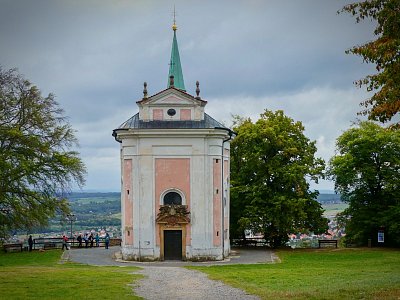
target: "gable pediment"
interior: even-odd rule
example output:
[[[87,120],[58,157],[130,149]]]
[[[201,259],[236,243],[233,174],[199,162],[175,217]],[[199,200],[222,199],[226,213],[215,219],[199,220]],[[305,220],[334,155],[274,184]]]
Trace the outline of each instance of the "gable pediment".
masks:
[[[191,95],[187,93],[172,87],[162,91],[152,96],[137,102],[139,106],[157,106],[159,105],[164,106],[173,105],[194,106],[204,106],[208,102],[201,99],[198,99]]]
[[[169,95],[165,95],[165,96],[158,99],[153,99],[147,103],[151,106],[158,105],[186,105],[184,106],[191,105],[196,105],[197,103],[191,99],[186,98],[177,96],[178,95],[171,94]]]
[[[207,103],[207,101],[195,97],[181,90],[171,87],[143,100],[137,102],[139,109],[139,119],[145,121],[151,121],[155,120],[160,121],[164,120],[171,121],[187,121],[194,120],[198,121],[204,119],[204,107]]]

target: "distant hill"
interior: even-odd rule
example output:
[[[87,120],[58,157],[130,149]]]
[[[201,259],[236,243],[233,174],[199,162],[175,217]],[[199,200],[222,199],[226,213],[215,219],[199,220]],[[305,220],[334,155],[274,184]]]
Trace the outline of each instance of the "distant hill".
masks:
[[[105,200],[116,201],[120,201],[120,192],[73,192],[67,196],[68,200],[70,200],[70,202],[74,202],[78,201],[83,202],[87,201],[92,202],[102,202]]]
[[[114,214],[115,213],[120,213],[121,206],[120,205],[120,199],[121,195],[120,192],[74,192],[68,196],[73,211],[79,211],[83,213],[87,213],[95,211]],[[327,204],[341,203],[341,195],[330,191],[321,191],[316,200],[322,204],[328,203]]]
[[[74,230],[85,230],[95,228],[104,228],[110,226],[114,226],[121,227],[121,203],[120,199],[121,195],[119,192],[74,192],[66,196],[70,204],[71,212],[74,216],[73,226]],[[59,215],[49,221],[49,226],[35,230],[37,233],[54,232],[58,232],[68,230],[70,224],[68,220],[65,220]]]
[[[121,196],[120,192],[74,192],[67,196],[70,203],[71,211],[75,216],[76,220],[73,225],[75,229],[79,229],[98,228],[108,226],[121,226]],[[342,203],[340,199],[340,194],[328,193],[321,193],[316,200],[323,205],[336,204]],[[48,231],[59,231],[64,228],[68,228],[69,223],[60,219],[62,217],[58,216],[50,221],[49,227],[38,230],[43,232]]]
[[[321,189],[319,190],[318,190],[320,194],[335,194],[335,191],[333,190],[325,190]]]
[[[120,226],[121,222],[120,218],[121,212],[121,208],[120,193],[114,192],[101,193],[97,192],[85,192],[83,193],[73,193],[68,196],[70,202],[71,210],[75,215],[78,220],[74,223],[79,227],[96,226],[100,227],[105,226]]]
[[[317,200],[319,203],[324,204],[335,204],[342,203],[341,199],[341,195],[339,194],[330,194],[322,193],[318,195]]]

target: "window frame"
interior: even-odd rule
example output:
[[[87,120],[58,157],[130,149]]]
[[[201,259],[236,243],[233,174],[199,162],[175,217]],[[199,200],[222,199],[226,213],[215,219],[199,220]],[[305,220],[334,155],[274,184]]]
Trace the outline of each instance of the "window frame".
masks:
[[[172,188],[173,189],[168,189],[162,192],[160,198],[160,205],[172,205],[170,204],[165,204],[164,201],[166,195],[173,192],[177,194],[181,197],[181,204],[178,205],[186,205],[186,199],[183,192],[178,189]]]

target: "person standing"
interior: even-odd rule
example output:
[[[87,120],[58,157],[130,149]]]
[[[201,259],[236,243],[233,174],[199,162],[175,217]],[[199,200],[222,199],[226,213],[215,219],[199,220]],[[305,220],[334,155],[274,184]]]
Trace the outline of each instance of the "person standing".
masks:
[[[90,233],[89,239],[90,243],[90,248],[93,248],[94,240],[93,233]]]
[[[80,233],[79,236],[77,238],[78,244],[79,242],[78,247],[81,248],[82,246],[82,237]]]
[[[105,240],[105,249],[108,249],[110,240],[110,237],[108,233],[106,233]]]
[[[100,240],[98,233],[96,233],[95,239],[96,243],[96,247],[99,247],[99,238]]]
[[[63,235],[62,250],[64,250],[64,246],[66,250],[70,250],[68,249],[68,245],[67,243],[68,239],[67,236]]]
[[[32,235],[30,235],[28,239],[29,251],[30,253],[32,250],[33,246],[33,242]]]
[[[89,238],[88,240],[88,235],[89,234],[85,233],[84,238],[83,237],[85,244],[85,248],[88,248]]]

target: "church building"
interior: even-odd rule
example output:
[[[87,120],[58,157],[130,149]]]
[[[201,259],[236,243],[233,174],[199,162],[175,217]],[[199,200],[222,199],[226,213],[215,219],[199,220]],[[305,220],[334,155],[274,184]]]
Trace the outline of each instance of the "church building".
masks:
[[[151,96],[147,92],[147,84],[144,83],[143,98],[137,101],[138,112],[112,132],[115,140],[120,143],[121,174],[122,244],[122,255],[125,260],[149,261],[158,260],[223,260],[230,252],[229,233],[229,206],[230,142],[234,133],[205,112],[206,101],[200,97],[199,83],[196,81],[196,96],[189,94],[185,88],[176,35],[177,27],[174,21],[173,27],[173,40],[167,88]]]

